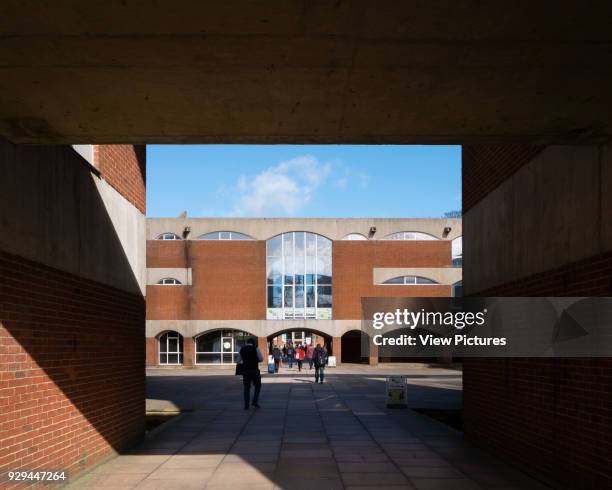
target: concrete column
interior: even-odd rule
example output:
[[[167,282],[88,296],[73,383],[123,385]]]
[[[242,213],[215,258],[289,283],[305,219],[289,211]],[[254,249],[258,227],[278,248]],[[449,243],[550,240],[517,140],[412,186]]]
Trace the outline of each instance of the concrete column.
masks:
[[[341,364],[342,355],[341,350],[341,338],[339,337],[333,337],[332,342],[332,354],[336,357],[336,361],[337,365]]]
[[[263,365],[267,365],[267,361],[269,352],[269,347],[267,337],[258,337],[258,346],[264,357],[264,358],[261,364]]]
[[[191,337],[184,337],[183,342],[183,367],[193,367],[195,364],[195,340]]]
[[[378,346],[376,345],[372,342],[370,342],[370,349],[368,363],[372,366],[377,366],[378,364]]]

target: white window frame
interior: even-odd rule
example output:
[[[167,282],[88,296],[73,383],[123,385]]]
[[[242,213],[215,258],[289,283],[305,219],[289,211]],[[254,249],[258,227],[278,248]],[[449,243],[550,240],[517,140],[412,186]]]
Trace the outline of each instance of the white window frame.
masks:
[[[172,232],[163,232],[165,233],[161,233],[157,238],[159,240],[165,241],[169,241],[182,240],[178,235]],[[167,235],[172,235],[172,238],[163,238]]]
[[[282,319],[289,320],[317,319],[319,311],[318,300],[318,272],[317,268],[318,258],[318,244],[319,237],[330,242],[332,248],[333,246],[333,241],[323,236],[316,233],[304,231],[295,231],[282,233],[270,239],[281,237],[281,303]],[[294,284],[285,284],[286,269],[285,266],[285,243],[284,236],[292,233],[292,247],[291,256],[294,260],[295,266],[295,257],[296,233],[302,233],[304,236],[304,271],[306,271],[307,260],[308,256],[306,253],[306,236],[309,234],[315,236],[314,253],[313,257],[315,266],[314,274],[314,284],[310,285],[304,282],[303,287],[303,307],[297,308],[297,310],[303,310],[303,316],[300,315],[296,316],[295,297],[296,286],[294,279]],[[330,310],[333,318],[333,272],[332,254],[330,257],[330,272],[331,284],[321,284],[321,287],[331,287],[332,291],[331,298],[332,306],[320,309]],[[314,307],[307,307],[307,287],[311,285],[314,289]],[[292,287],[292,307],[285,307],[285,286]],[[266,309],[268,304],[269,286],[275,286],[268,284],[268,269],[267,264],[269,257],[267,253],[267,243],[266,246]],[[313,314],[308,314],[309,309],[313,310]]]
[[[162,278],[164,279],[160,279],[157,283],[157,285],[163,285],[167,286],[178,285],[182,285],[181,281],[175,278]],[[173,282],[165,282],[167,281],[175,281]]]
[[[436,286],[441,284],[434,280],[423,276],[413,276],[407,275],[405,276],[397,276],[386,280],[380,285],[389,286]],[[403,278],[403,283],[388,283],[389,280],[397,279],[399,277]],[[418,278],[426,279],[434,283],[418,283]],[[409,278],[415,280],[412,282],[408,282]]]
[[[158,358],[159,365],[182,365],[183,363],[180,358],[184,356],[183,348],[181,350],[181,345],[185,341],[181,342],[182,336],[180,333],[173,331],[169,332],[166,332],[159,337],[158,344],[159,355]],[[177,351],[170,351],[170,341],[171,336],[177,340]],[[162,352],[161,347],[162,339],[165,335],[166,339],[166,352]],[[172,355],[177,354],[177,362],[168,362],[168,356],[172,354]],[[162,362],[162,354],[166,354],[166,363]]]

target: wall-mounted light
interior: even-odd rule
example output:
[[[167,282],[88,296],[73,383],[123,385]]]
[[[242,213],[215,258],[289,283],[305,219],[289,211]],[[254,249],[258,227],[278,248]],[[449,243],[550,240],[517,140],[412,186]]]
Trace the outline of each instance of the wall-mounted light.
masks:
[[[452,229],[451,227],[445,227],[443,231],[443,237],[446,238],[449,234]]]
[[[185,240],[190,233],[191,231],[191,228],[188,226],[186,226],[183,231],[183,237]]]
[[[369,232],[369,238],[371,238],[373,237],[377,230],[378,229],[374,226],[371,226]]]

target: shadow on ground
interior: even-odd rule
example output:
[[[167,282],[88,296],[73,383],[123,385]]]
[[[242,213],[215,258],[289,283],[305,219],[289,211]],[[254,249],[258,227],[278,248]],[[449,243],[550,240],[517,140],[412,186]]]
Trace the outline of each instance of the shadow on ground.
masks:
[[[114,459],[75,483],[80,488],[139,488],[280,489],[411,488],[423,489],[542,488],[538,483],[466,442],[459,431],[409,409],[392,410],[385,407],[384,391],[385,373],[374,370],[353,374],[344,374],[330,370],[325,384],[313,384],[312,376],[293,373],[264,376],[260,409],[242,410],[241,379],[229,374],[200,372],[194,373],[150,373],[148,380],[149,406],[163,409],[172,406],[193,410],[168,424],[167,428],[126,454]],[[422,370],[414,373],[409,393],[417,400],[449,407],[460,402],[461,376],[451,371],[438,372]]]

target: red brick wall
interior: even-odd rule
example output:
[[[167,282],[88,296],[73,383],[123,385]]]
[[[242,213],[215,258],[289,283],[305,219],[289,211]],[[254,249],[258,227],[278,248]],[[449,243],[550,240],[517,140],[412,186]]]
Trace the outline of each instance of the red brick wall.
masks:
[[[373,285],[373,269],[384,267],[447,267],[451,265],[451,241],[333,241],[333,319],[361,319],[361,297],[370,297],[395,296],[399,297],[418,296],[451,296],[451,286],[441,285],[405,286]]]
[[[145,355],[143,342],[145,313],[144,299],[139,295],[134,295],[5,253],[0,251],[0,450],[0,468],[57,469],[67,468],[74,472],[94,464],[114,450],[119,451],[142,435],[144,423],[145,397],[143,364]]]
[[[464,429],[468,438],[507,457],[514,462],[567,488],[612,488],[612,359],[487,359],[465,358],[463,371]],[[501,285],[474,295],[489,296],[612,296],[612,251],[602,254]],[[463,147],[463,207],[466,211],[532,159],[542,149],[527,146]],[[468,213],[463,215],[465,227],[470,226]],[[469,243],[465,242],[466,254],[469,255]]]
[[[191,241],[175,240],[148,240],[146,246],[146,257],[147,267],[156,268],[184,268],[188,267],[188,251]]]
[[[143,213],[146,213],[146,146],[126,145],[94,145],[94,162],[104,179]]]
[[[266,299],[265,278],[266,270],[265,241],[167,241],[153,240],[147,242],[147,267],[179,268],[192,267],[193,286],[160,286],[152,285],[147,287],[147,318],[151,320],[198,319],[266,319]],[[334,319],[357,319],[361,317],[361,298],[367,296],[451,296],[451,286],[378,286],[373,284],[373,269],[377,267],[447,267],[451,265],[451,241],[335,241],[333,245],[333,271]]]
[[[489,359],[465,358],[464,363],[464,424],[466,434],[473,440],[485,446],[490,447],[529,468],[571,488],[611,488],[612,481],[612,359]],[[612,296],[612,252],[482,292],[481,296]]]
[[[147,246],[147,267],[192,267],[192,286],[147,286],[147,318],[152,320],[193,319],[266,319],[266,290],[265,278],[266,270],[265,241],[148,241]]]
[[[185,319],[190,319],[190,292],[191,286],[183,285],[147,285],[146,315],[148,320],[162,320]]]
[[[540,146],[516,145],[463,145],[462,150],[462,208],[464,213],[528,162],[544,148]]]

